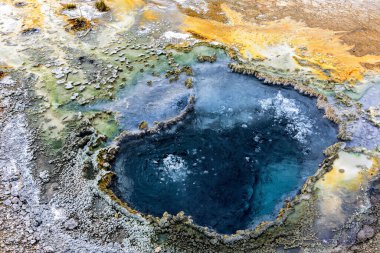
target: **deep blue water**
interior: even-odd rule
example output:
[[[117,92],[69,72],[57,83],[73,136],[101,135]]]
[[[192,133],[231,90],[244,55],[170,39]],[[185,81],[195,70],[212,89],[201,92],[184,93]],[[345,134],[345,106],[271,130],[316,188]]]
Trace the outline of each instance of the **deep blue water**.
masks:
[[[337,131],[335,126],[323,117],[323,112],[317,109],[315,99],[301,95],[292,89],[265,85],[255,78],[229,72],[224,61],[212,64],[198,64],[193,68],[196,74],[193,93],[196,98],[195,110],[182,122],[166,131],[142,138],[124,140],[114,166],[117,177],[111,186],[117,195],[136,209],[144,213],[160,216],[166,211],[172,214],[182,211],[191,216],[196,224],[212,228],[221,233],[233,233],[239,229],[252,228],[261,221],[274,218],[285,199],[295,195],[307,178],[315,172],[323,158],[322,150],[335,142]],[[183,90],[171,99],[160,96],[152,91],[148,97],[158,97],[154,104],[164,101],[159,114],[167,117],[166,110],[173,114],[181,110],[189,94]],[[143,120],[146,112],[134,113],[135,121]],[[123,115],[128,115],[132,112],[126,111]],[[155,115],[150,113],[152,119]]]

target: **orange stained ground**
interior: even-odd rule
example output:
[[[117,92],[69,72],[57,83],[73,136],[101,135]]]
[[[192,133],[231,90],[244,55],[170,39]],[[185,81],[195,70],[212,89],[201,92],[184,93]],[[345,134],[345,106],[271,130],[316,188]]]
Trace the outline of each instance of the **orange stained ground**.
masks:
[[[309,28],[304,23],[295,21],[289,18],[285,18],[278,21],[272,21],[260,24],[245,22],[240,14],[230,8],[226,5],[222,3],[221,8],[228,19],[226,23],[189,16],[184,17],[183,31],[189,32],[201,38],[211,41],[217,41],[232,47],[237,47],[243,57],[261,60],[266,59],[260,52],[271,46],[286,44],[294,48],[296,54],[295,59],[298,63],[310,67],[317,76],[322,79],[340,83],[345,82],[354,83],[361,80],[368,70],[362,65],[365,63],[374,64],[380,62],[380,55],[367,55],[360,57],[352,55],[349,51],[351,47],[342,43],[339,33],[330,30],[317,28]],[[380,68],[375,70],[379,72]]]
[[[122,19],[124,15],[132,11],[137,8],[141,7],[145,5],[145,2],[142,0],[109,0],[105,1],[108,6],[110,6],[111,10],[112,11],[116,14],[117,18]]]
[[[159,14],[159,13],[152,10],[148,10],[150,9],[146,10],[145,10],[142,15],[142,24],[146,23],[144,22],[148,22],[157,21],[158,20],[160,15]]]
[[[42,15],[41,9],[41,5],[39,1],[37,0],[26,0],[21,2],[25,3],[24,4],[24,6],[17,7],[20,11],[24,30],[32,28],[42,28],[44,20],[43,13]],[[0,3],[4,3],[10,5],[14,5],[21,1],[7,0],[0,0]]]

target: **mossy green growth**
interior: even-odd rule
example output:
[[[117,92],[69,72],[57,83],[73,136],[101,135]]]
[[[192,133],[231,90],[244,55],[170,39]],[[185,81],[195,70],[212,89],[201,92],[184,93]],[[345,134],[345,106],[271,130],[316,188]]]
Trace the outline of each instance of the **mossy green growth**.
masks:
[[[63,146],[63,142],[62,139],[58,138],[60,139],[53,138],[55,139],[51,138],[47,138],[49,139],[45,139],[47,145],[51,150],[56,151],[60,150]]]
[[[77,5],[73,3],[69,3],[65,4],[62,4],[62,9],[65,10],[72,10],[77,8]]]
[[[106,12],[110,10],[110,9],[105,3],[103,0],[99,0],[101,1],[98,1],[95,3],[95,7],[101,12]]]
[[[102,113],[98,114],[93,118],[91,122],[94,127],[100,134],[104,135],[108,138],[111,139],[118,135],[120,131],[118,123],[115,118],[114,115],[106,113]]]
[[[64,86],[61,86],[57,85],[57,81],[53,76],[53,75],[46,70],[40,71],[41,75],[42,85],[44,86],[40,87],[46,92],[51,105],[52,105],[54,109],[70,101],[70,95],[67,90],[64,89]]]

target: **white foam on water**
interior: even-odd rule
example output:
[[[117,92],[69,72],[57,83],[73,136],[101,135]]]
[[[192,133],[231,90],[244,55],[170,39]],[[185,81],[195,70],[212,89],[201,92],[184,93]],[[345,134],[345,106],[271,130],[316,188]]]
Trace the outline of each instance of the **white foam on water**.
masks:
[[[159,171],[163,174],[164,178],[162,179],[169,178],[171,181],[176,182],[180,182],[185,180],[190,171],[189,172],[187,164],[185,160],[179,156],[171,154],[170,154],[165,158],[163,160],[163,166],[159,167]]]
[[[304,115],[302,113],[297,105],[295,100],[286,98],[279,91],[275,97],[271,98],[263,99],[259,101],[261,107],[267,114],[270,109],[274,114],[274,118],[277,122],[281,122],[285,118],[288,122],[285,127],[285,131],[295,139],[303,144],[307,144],[307,138],[312,132],[312,120]]]

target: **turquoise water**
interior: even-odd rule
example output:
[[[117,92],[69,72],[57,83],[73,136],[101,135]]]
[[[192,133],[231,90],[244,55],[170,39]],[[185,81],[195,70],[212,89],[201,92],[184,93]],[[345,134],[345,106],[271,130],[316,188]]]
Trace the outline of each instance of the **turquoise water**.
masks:
[[[196,224],[209,227],[221,233],[234,233],[237,229],[251,229],[261,221],[271,219],[276,215],[284,200],[295,195],[307,178],[315,172],[323,158],[322,150],[335,142],[337,131],[335,126],[323,117],[323,112],[317,109],[315,100],[301,95],[292,89],[265,85],[253,77],[232,73],[228,70],[223,60],[213,64],[198,64],[194,66],[194,90],[188,91],[178,84],[159,83],[158,87],[137,86],[125,93],[124,98],[129,96],[142,104],[148,101],[154,105],[152,111],[142,106],[119,109],[124,129],[133,129],[140,120],[163,120],[179,113],[183,109],[190,93],[196,96],[195,110],[182,122],[162,132],[142,138],[128,138],[123,141],[119,154],[113,167],[117,176],[111,187],[119,197],[141,212],[160,216],[166,211],[172,214],[182,211],[191,216]],[[138,96],[134,89],[146,89],[145,95]],[[133,119],[134,124],[128,123],[128,118]]]

